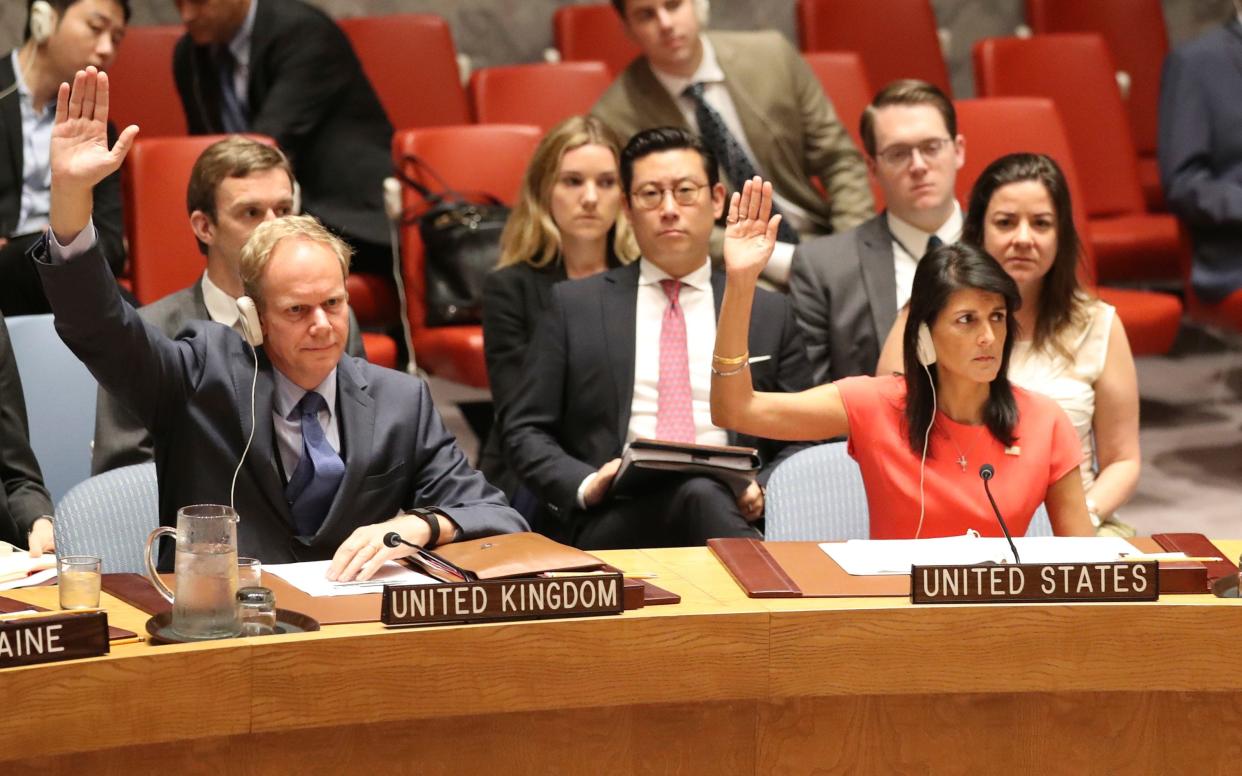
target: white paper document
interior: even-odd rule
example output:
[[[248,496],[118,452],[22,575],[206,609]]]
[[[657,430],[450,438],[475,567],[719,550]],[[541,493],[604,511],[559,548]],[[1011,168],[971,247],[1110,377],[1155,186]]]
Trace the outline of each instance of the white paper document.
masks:
[[[19,548],[8,550],[8,544],[0,541],[0,545],[5,545],[7,551],[0,549],[0,590],[7,590],[36,585],[57,576],[56,565],[56,558],[54,554],[46,554],[36,557],[31,557],[28,552]]]
[[[438,580],[410,569],[399,563],[392,561],[385,563],[370,580],[339,583],[328,580],[325,575],[332,562],[326,560],[284,564],[265,564],[262,570],[280,577],[303,592],[315,597],[365,594],[381,592],[385,584],[404,585],[438,584]]]
[[[849,574],[865,576],[909,574],[912,565],[970,565],[989,562],[1013,562],[1012,552],[1005,538],[986,538],[972,535],[912,540],[851,540],[839,543],[821,543],[819,547]],[[1023,563],[1083,563],[1112,562],[1139,553],[1127,540],[1116,537],[1020,537],[1013,539]],[[1172,557],[1185,556],[1175,552]]]

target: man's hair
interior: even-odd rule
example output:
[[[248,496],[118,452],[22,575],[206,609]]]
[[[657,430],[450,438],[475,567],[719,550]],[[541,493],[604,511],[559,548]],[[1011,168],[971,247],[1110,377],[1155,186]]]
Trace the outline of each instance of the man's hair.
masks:
[[[951,140],[957,137],[957,126],[956,113],[951,100],[937,86],[924,81],[913,79],[895,80],[882,88],[863,112],[860,118],[860,134],[865,150],[874,159],[877,153],[875,133],[875,114],[879,109],[893,105],[930,105],[938,110],[942,117]]]
[[[278,244],[286,238],[305,240],[323,245],[332,250],[340,264],[343,276],[348,276],[352,249],[342,240],[327,229],[313,215],[284,216],[262,223],[254,231],[242,250],[240,260],[240,274],[246,295],[253,299],[258,307],[262,305],[261,278]]]
[[[626,0],[611,0],[613,6],[617,12],[622,17],[623,21],[625,17],[625,6]],[[1242,3],[1242,0],[1238,1]]]
[[[718,160],[710,149],[704,143],[699,136],[685,129],[674,127],[660,127],[641,131],[632,137],[622,151],[620,159],[620,173],[624,194],[628,203],[633,181],[633,166],[636,161],[654,153],[677,150],[692,150],[700,155],[708,180],[709,187],[714,187],[719,181]]]
[[[65,12],[81,0],[45,0],[56,13],[58,21],[63,18]],[[27,0],[28,11],[22,39],[27,41],[31,36],[30,11],[38,0]],[[122,8],[124,21],[128,23],[131,15],[130,0],[112,0]]]
[[[288,175],[291,187],[294,183],[294,175],[288,159],[278,148],[235,134],[208,146],[197,159],[192,169],[186,195],[187,213],[192,214],[196,211],[203,211],[214,223],[217,219],[217,191],[223,181],[229,178],[243,178],[252,174],[273,169],[281,169]],[[206,245],[199,241],[199,249],[206,253]]]

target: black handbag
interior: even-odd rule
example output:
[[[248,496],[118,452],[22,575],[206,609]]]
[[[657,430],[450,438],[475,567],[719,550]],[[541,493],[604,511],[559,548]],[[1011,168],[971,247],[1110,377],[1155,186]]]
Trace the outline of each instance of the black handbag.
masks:
[[[483,283],[488,273],[497,265],[500,249],[500,236],[511,210],[492,194],[470,192],[470,196],[450,188],[426,162],[413,155],[406,155],[398,172],[401,181],[419,193],[427,206],[420,212],[403,216],[403,224],[417,224],[424,248],[426,326],[481,324]],[[417,179],[429,176],[440,188],[436,192]]]

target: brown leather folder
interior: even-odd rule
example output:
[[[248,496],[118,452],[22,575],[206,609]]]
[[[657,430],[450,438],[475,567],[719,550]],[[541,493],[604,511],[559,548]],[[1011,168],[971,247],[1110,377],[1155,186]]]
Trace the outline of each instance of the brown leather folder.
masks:
[[[52,611],[40,606],[0,596],[0,614],[31,610],[37,612]],[[108,639],[112,641],[123,639],[134,638],[138,635],[128,630],[110,625]]]
[[[492,536],[464,542],[457,542],[438,547],[433,554],[470,573],[480,580],[533,576],[544,572],[588,570],[602,568],[603,562],[586,552],[554,541],[540,534],[528,532]]]
[[[1191,557],[1218,557],[1223,560],[1198,564],[1204,568],[1203,583],[1192,592],[1200,593],[1211,591],[1213,583],[1219,578],[1238,574],[1238,566],[1233,562],[1203,534],[1195,533],[1163,533],[1154,535],[1150,538],[1163,550],[1173,552],[1180,551]],[[1164,575],[1165,565],[1161,563],[1161,590],[1165,590]]]
[[[102,590],[152,616],[171,612],[172,606],[154,587],[145,575],[130,573],[107,573],[102,575]]]
[[[764,542],[753,539],[730,539],[709,539],[708,546],[750,598],[807,597],[853,597],[910,596],[910,579],[908,575],[854,576],[847,573],[814,542]],[[1190,561],[1160,561],[1160,593],[1205,593],[1209,584],[1203,564]],[[1143,553],[1161,552],[1162,548],[1153,538],[1137,537],[1127,540]],[[1224,556],[1212,545],[1210,551],[1184,550],[1189,555]]]

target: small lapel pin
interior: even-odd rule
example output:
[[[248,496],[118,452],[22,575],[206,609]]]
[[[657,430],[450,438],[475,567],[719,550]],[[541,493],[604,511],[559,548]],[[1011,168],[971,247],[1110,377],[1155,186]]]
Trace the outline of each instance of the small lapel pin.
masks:
[[[1007,447],[1004,450],[1004,454],[1009,455],[1015,456],[1019,456],[1021,451],[1018,445]]]

